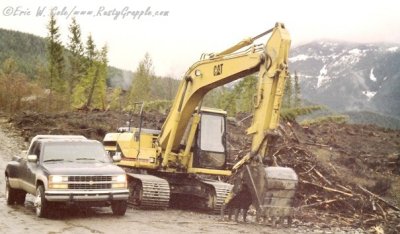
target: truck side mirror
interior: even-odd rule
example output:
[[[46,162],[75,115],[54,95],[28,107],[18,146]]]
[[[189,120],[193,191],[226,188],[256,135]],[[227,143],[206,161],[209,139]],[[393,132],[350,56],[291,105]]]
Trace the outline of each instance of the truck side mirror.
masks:
[[[38,157],[36,156],[38,155],[31,154],[33,155],[28,155],[27,158],[28,162],[37,162]]]

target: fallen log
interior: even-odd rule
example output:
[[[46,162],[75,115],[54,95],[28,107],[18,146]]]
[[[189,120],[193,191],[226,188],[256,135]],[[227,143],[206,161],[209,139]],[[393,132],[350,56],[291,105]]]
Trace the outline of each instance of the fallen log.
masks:
[[[335,189],[324,186],[319,185],[314,183],[303,180],[300,180],[301,184],[302,183],[313,185],[320,188],[325,189],[323,190],[339,193],[349,197],[353,197],[353,194],[352,194],[345,192]]]
[[[294,136],[296,142],[299,143],[301,142],[293,128],[291,124],[290,123],[286,124],[288,125],[291,131],[293,136]]]
[[[371,196],[372,196],[383,202],[389,206],[391,208],[397,211],[400,211],[400,208],[392,204],[388,201],[384,199],[376,194],[373,193],[360,185],[357,186],[363,191]]]
[[[333,165],[333,164],[329,162],[329,164],[334,171],[336,175],[340,174]]]
[[[299,172],[299,174],[307,174],[311,171],[317,166],[315,165],[313,165],[312,168],[304,172]]]
[[[352,192],[350,189],[342,185],[338,184],[335,185],[349,192]]]
[[[332,199],[330,200],[322,201],[306,205],[302,205],[302,206],[296,208],[299,209],[309,207],[318,206],[323,204],[327,204],[332,203],[336,201],[338,201],[338,199]]]
[[[326,178],[316,169],[314,167],[314,172],[319,176],[327,183],[330,185],[332,185],[332,183]]]
[[[304,142],[305,144],[310,145],[322,147],[330,147],[330,145],[316,143],[308,142]]]
[[[386,213],[382,207],[378,202],[377,205],[379,208],[385,221],[387,221],[387,218]]]

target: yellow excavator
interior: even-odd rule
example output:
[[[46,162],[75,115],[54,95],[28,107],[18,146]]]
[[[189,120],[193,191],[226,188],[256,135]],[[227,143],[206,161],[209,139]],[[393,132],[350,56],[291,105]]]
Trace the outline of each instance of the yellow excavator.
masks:
[[[272,136],[279,123],[280,108],[285,81],[288,76],[288,55],[291,41],[289,34],[282,23],[276,23],[275,27],[255,37],[246,39],[220,53],[203,54],[200,60],[191,66],[185,75],[179,87],[171,108],[161,130],[146,129],[141,126],[134,128],[127,128],[125,132],[109,133],[104,137],[104,147],[112,154],[120,155],[121,159],[117,164],[127,171],[130,194],[130,203],[138,207],[162,209],[169,206],[170,199],[177,201],[188,201],[192,206],[218,211],[245,190],[250,192],[253,205],[257,208],[258,214],[262,216],[273,215],[287,215],[290,208],[290,200],[293,198],[297,177],[293,170],[286,168],[263,166],[263,159],[267,152],[268,139]],[[252,136],[251,151],[230,169],[227,164],[226,121],[227,113],[223,110],[202,107],[202,100],[210,90],[252,74],[258,72],[258,87],[255,91],[253,121],[246,133]],[[209,178],[214,176],[237,176],[234,185]],[[254,41],[267,34],[271,34],[266,44],[254,44]],[[275,209],[279,206],[284,209]]]

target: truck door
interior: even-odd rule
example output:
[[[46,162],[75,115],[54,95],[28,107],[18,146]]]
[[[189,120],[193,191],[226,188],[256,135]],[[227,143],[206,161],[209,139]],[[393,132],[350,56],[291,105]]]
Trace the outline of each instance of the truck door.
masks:
[[[32,147],[28,153],[28,155],[32,154],[37,155],[37,159],[38,158],[36,162],[30,162],[26,160],[26,164],[25,177],[24,179],[27,184],[26,185],[28,190],[32,193],[34,193],[36,188],[35,189],[36,177],[36,172],[38,168],[40,161],[41,152],[41,148],[42,144],[39,142],[35,142],[32,146]]]

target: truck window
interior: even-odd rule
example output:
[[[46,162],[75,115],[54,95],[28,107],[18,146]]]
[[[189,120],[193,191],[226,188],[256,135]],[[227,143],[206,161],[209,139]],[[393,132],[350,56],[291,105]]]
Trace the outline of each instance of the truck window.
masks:
[[[30,155],[32,154],[37,155],[38,159],[40,157],[41,149],[41,143],[37,142],[34,142],[28,154]]]
[[[43,162],[69,161],[86,162],[111,162],[105,151],[103,147],[100,143],[92,142],[47,142],[43,148]]]
[[[37,155],[38,159],[39,159],[41,151],[41,144],[39,143],[37,143],[35,149],[34,150],[34,154]]]
[[[35,154],[35,150],[37,145],[37,142],[34,142],[30,148],[30,149],[28,153],[29,154]]]

